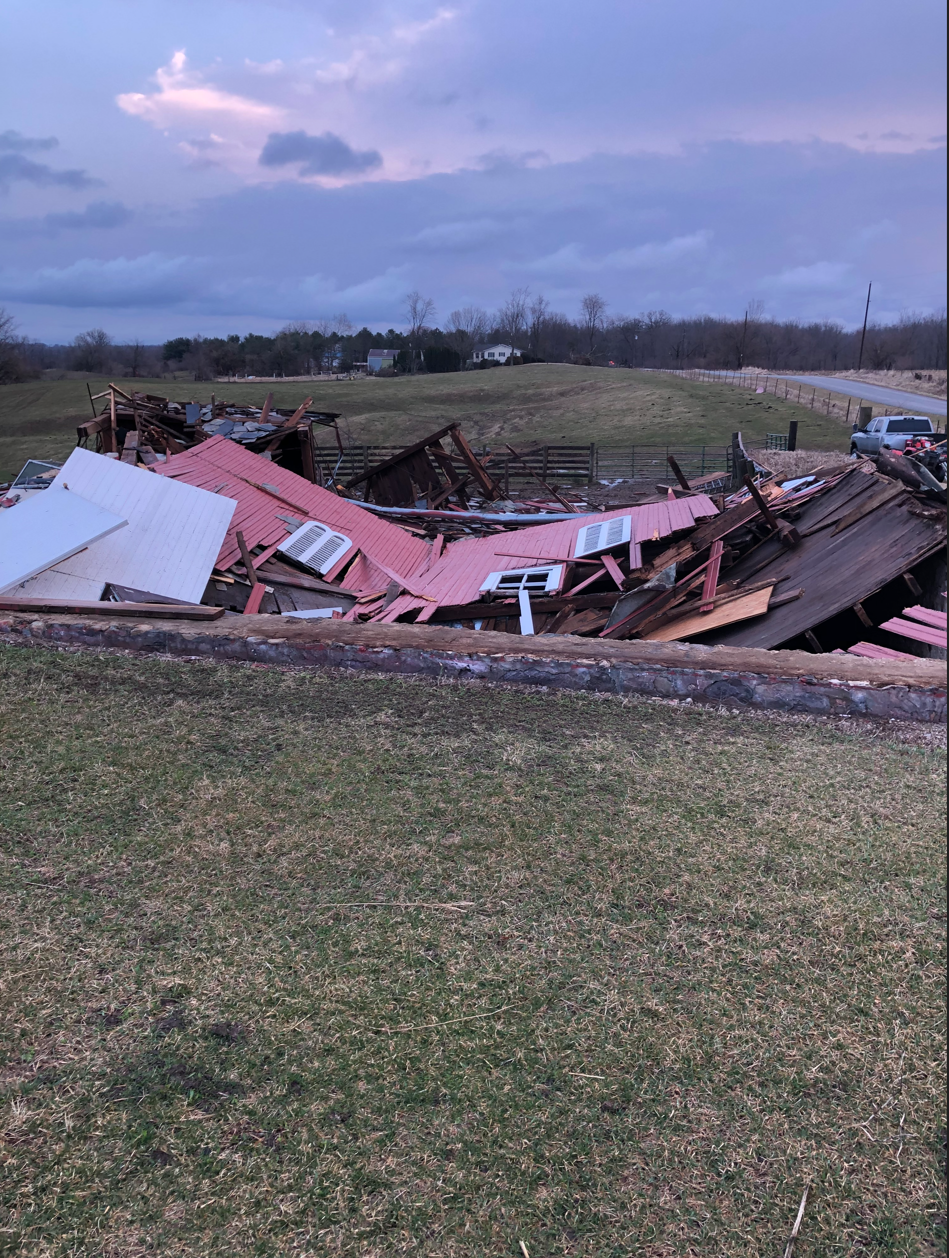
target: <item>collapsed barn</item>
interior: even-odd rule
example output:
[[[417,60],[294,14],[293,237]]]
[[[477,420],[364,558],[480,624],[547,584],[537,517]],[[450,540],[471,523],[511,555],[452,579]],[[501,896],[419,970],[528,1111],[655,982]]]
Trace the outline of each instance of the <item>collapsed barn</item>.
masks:
[[[95,419],[79,427],[79,445],[62,467],[31,461],[7,492],[0,518],[0,606],[6,610],[97,612],[191,618],[248,615],[338,618],[352,623],[441,625],[533,636],[553,635],[670,641],[904,658],[945,651],[946,615],[936,604],[944,588],[946,524],[945,440],[909,457],[842,458],[788,481],[749,460],[737,461],[730,486],[713,477],[689,482],[671,459],[674,482],[604,510],[535,474],[528,492],[508,494],[492,469],[495,453],[478,456],[453,423],[343,482],[315,457],[314,426],[337,429],[335,414],[309,410],[311,397],[293,411],[277,411],[270,396],[260,410],[215,401],[207,407],[111,389]],[[505,445],[504,458],[522,457]]]

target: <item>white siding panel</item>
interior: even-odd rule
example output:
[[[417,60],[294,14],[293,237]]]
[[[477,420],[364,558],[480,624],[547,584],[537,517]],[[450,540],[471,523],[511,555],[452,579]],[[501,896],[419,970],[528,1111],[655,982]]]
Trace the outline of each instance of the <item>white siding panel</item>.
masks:
[[[4,591],[64,560],[112,533],[125,527],[127,521],[121,516],[55,484],[14,506],[0,511],[0,591]]]
[[[62,484],[101,507],[128,520],[128,526],[33,579],[20,588],[24,594],[48,597],[99,597],[105,582],[113,582],[188,602],[200,601],[237,504],[233,500],[82,449],[75,449],[45,494]]]

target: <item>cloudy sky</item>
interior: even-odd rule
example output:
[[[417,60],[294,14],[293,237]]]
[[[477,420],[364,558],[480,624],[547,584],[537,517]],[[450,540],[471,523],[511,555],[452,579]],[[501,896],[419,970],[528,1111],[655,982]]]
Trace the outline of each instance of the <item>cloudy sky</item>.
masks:
[[[513,288],[526,287],[572,316],[585,292],[599,291],[615,314],[648,310],[739,315],[753,298],[774,316],[859,322],[868,280],[874,281],[874,314],[884,320],[945,307],[945,11],[936,0],[717,0],[361,0],[4,0],[3,110],[0,114],[0,300],[32,338],[63,342],[89,326],[103,326],[118,340],[273,330],[288,322],[337,314],[380,329],[404,324],[404,294],[415,288],[434,299],[440,320],[466,303],[496,308]]]

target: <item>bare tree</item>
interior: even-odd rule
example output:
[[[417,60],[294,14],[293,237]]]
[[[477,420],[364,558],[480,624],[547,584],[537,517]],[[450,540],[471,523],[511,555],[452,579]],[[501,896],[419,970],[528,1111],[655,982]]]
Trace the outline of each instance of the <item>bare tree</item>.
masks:
[[[481,308],[474,306],[466,306],[460,309],[452,311],[448,317],[446,328],[449,343],[467,360],[474,346],[486,339],[490,331],[488,314]]]
[[[603,332],[607,302],[598,294],[587,294],[582,300],[581,305],[582,318],[581,325],[587,341],[589,355],[593,357],[600,334]]]
[[[543,357],[542,349],[545,330],[550,314],[550,304],[544,296],[538,295],[532,300],[528,313],[528,324],[527,328],[528,342],[528,349],[533,357]]]
[[[422,331],[434,316],[435,312],[435,302],[430,298],[424,297],[416,290],[407,295],[405,299],[405,311],[410,328],[409,336],[412,355],[412,371],[416,369],[416,358],[420,349],[420,339]]]
[[[21,354],[21,348],[24,344],[24,339],[17,335],[17,322],[9,312],[0,306],[0,383],[12,383],[24,378],[25,366]]]
[[[73,345],[75,349],[74,360],[74,370],[103,374],[107,370],[111,358],[112,338],[100,327],[79,334],[74,338]]]
[[[498,328],[504,338],[513,345],[523,338],[527,330],[529,288],[516,288],[498,312],[497,319]]]
[[[636,355],[640,352],[639,337],[642,328],[642,320],[638,318],[630,318],[621,316],[611,321],[610,326],[615,333],[620,343],[623,347],[623,357],[628,366],[636,366]]]
[[[133,378],[137,378],[141,373],[145,357],[145,345],[136,337],[124,347],[127,366]]]

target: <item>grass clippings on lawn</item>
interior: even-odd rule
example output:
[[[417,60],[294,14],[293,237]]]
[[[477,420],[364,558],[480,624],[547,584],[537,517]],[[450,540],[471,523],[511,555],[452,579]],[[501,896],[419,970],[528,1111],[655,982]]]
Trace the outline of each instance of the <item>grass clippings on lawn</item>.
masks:
[[[943,1246],[943,758],[931,749],[846,736],[830,729],[644,703],[167,661],[60,654],[0,647],[0,736],[3,954],[0,1248],[29,1255],[439,1255],[622,1256],[744,1258],[782,1253],[805,1187],[812,1185],[796,1255],[931,1255]]]

